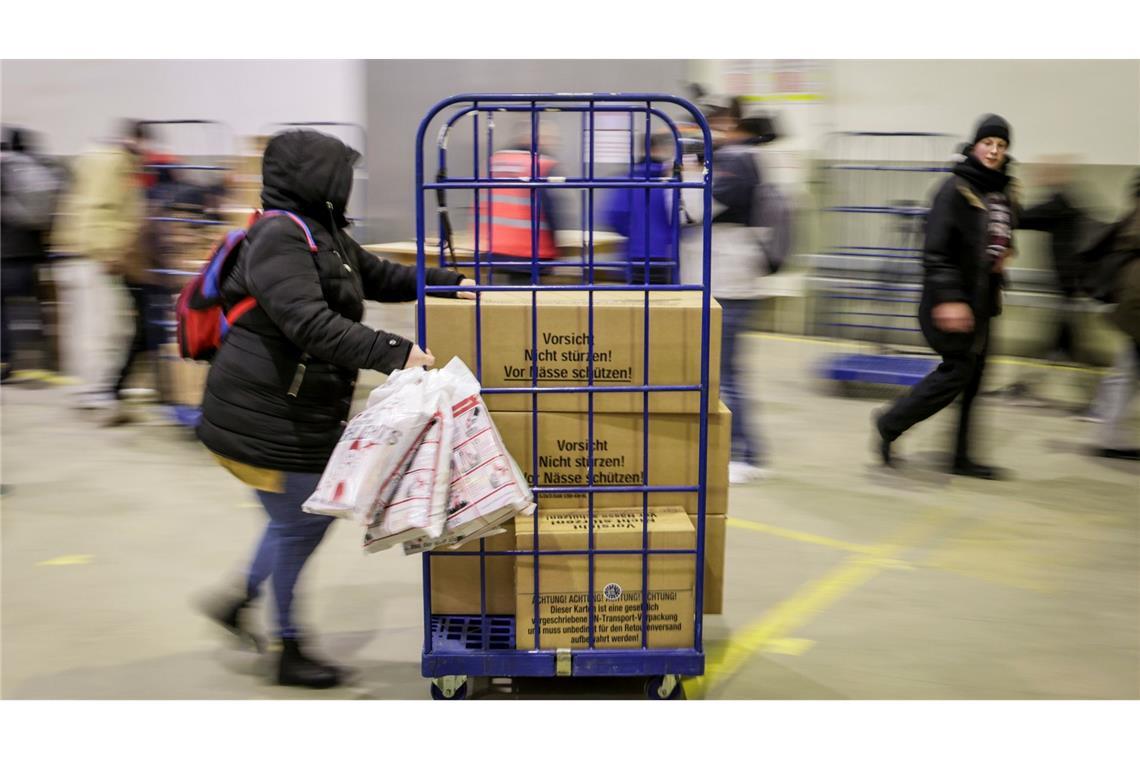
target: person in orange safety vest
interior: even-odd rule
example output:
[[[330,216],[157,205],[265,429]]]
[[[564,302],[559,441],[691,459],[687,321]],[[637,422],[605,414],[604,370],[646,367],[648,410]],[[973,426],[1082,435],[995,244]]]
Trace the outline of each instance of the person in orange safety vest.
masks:
[[[546,188],[519,188],[486,190],[481,195],[479,205],[480,233],[480,251],[489,252],[496,281],[504,278],[507,284],[530,284],[532,280],[532,251],[536,252],[538,261],[550,261],[558,256],[554,231],[565,228],[561,221],[561,210],[553,192]],[[530,128],[528,124],[525,129],[518,132],[509,149],[497,151],[491,157],[490,178],[529,181],[536,167],[540,178],[559,176],[556,160],[543,152],[552,143],[552,135],[545,125],[540,129],[538,156],[532,155]],[[537,207],[539,229],[535,248],[532,201]]]

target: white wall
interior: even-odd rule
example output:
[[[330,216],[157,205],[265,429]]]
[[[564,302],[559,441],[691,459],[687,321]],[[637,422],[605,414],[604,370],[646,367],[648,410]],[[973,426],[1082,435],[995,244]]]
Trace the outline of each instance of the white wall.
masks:
[[[928,131],[953,133],[965,139],[979,115],[995,111],[1008,119],[1013,127],[1013,154],[1023,162],[1035,162],[1048,155],[1073,154],[1083,164],[1134,165],[1140,163],[1140,60],[829,60],[823,100],[818,105],[777,107],[790,113],[789,125],[818,150],[824,130]],[[690,73],[715,91],[726,92],[730,85],[727,73],[740,63],[729,61],[692,61]]]
[[[259,134],[276,121],[343,121],[365,123],[365,62],[356,60],[306,61],[210,60],[5,60],[2,65],[0,115],[6,123],[25,125],[42,133],[48,152],[60,154],[78,153],[91,141],[113,132],[116,120],[124,117],[150,119],[212,119],[227,123],[235,136]],[[206,146],[201,152],[228,152],[237,148]],[[194,150],[196,146],[168,146],[175,150]]]
[[[1022,161],[1033,162],[1051,154],[1065,153],[1077,155],[1084,164],[1140,164],[1140,62],[1134,60],[1076,61],[1055,60],[1005,61],[838,61],[834,69],[834,117],[839,129],[905,129],[953,132],[965,136],[981,113],[996,112],[1008,119],[1013,127],[1012,153]]]

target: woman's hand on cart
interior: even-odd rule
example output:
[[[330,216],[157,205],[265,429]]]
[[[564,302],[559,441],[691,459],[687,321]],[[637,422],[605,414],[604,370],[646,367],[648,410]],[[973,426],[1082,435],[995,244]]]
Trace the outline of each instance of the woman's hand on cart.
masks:
[[[468,300],[475,300],[476,294],[474,291],[456,291],[456,297],[458,298]],[[463,287],[472,287],[476,285],[476,282],[470,278],[465,278],[458,284]]]
[[[416,367],[422,367],[427,368],[433,366],[435,362],[435,358],[430,349],[424,350],[417,345],[413,344],[410,351],[404,366],[405,369]]]
[[[935,324],[940,331],[952,333],[968,333],[974,330],[974,317],[970,306],[963,302],[946,302],[936,305],[933,309],[932,314]]]

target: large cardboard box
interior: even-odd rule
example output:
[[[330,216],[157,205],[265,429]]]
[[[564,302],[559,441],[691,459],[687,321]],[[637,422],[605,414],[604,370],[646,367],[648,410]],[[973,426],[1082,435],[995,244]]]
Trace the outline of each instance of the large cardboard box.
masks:
[[[169,402],[178,405],[197,407],[201,405],[206,381],[210,366],[207,362],[198,362],[181,358],[177,344],[168,343],[161,346],[158,359],[159,374],[163,395]]]
[[[571,412],[544,412],[538,415],[538,483],[534,477],[532,413],[496,411],[491,414],[505,444],[531,484],[541,486],[586,486],[588,473],[589,420],[586,414]],[[649,486],[690,486],[699,483],[699,414],[649,414]],[[599,486],[641,486],[644,460],[644,413],[595,414],[594,419],[594,483]],[[725,514],[727,507],[728,467],[731,444],[731,413],[721,401],[715,414],[709,414],[708,436],[706,514]],[[698,513],[696,493],[651,492],[648,500],[651,505],[681,504],[690,515]],[[594,505],[630,507],[642,504],[639,493],[595,494]],[[586,496],[577,494],[547,494],[540,496],[542,507],[587,506]]]
[[[457,615],[480,615],[480,579],[479,558],[471,556],[447,556],[450,550],[440,549],[432,556],[432,614]],[[707,515],[704,572],[704,598],[703,611],[705,615],[723,614],[725,572],[726,516],[721,515]],[[515,615],[516,593],[515,556],[492,556],[486,558],[486,612],[490,615]],[[508,532],[486,539],[486,551],[499,551],[515,549],[516,541],[513,522],[505,523]],[[460,547],[460,551],[478,551],[479,543],[475,541]]]
[[[708,515],[706,519],[705,548],[704,593],[703,614],[722,614],[723,607],[725,572],[726,517],[722,515]]]
[[[428,298],[426,341],[441,366],[457,355],[480,375],[484,388],[530,388],[533,362],[538,363],[539,387],[586,386],[590,347],[589,293],[548,290],[537,294],[537,337],[532,342],[532,293],[492,292],[481,294],[480,325],[481,365],[476,364],[476,303],[470,300]],[[594,293],[593,320],[593,350],[594,384],[602,386],[642,385],[645,380],[645,294],[602,290]],[[702,309],[700,292],[659,292],[650,294],[649,321],[649,382],[653,385],[700,385]],[[710,313],[709,410],[716,411],[718,400],[721,309],[713,300]],[[649,410],[664,413],[692,413],[700,411],[699,392],[655,392],[650,394]],[[595,412],[635,412],[643,409],[643,393],[594,393]],[[542,411],[587,411],[588,401],[586,393],[539,393],[538,408]],[[532,394],[488,394],[484,396],[490,411],[522,411],[532,409]],[[538,354],[532,357],[535,342]]]
[[[538,590],[540,630],[538,645],[543,649],[565,648],[580,649],[588,647],[588,593],[593,595],[595,607],[595,647],[600,649],[641,647],[642,555],[594,555],[594,588],[589,590],[589,567],[587,554],[540,556]],[[693,646],[695,564],[693,555],[650,555],[648,565],[648,646],[652,648],[687,648]],[[540,510],[536,518],[516,518],[516,544],[520,550],[534,549],[534,519],[538,520],[538,549],[543,550],[587,550],[590,521],[583,510]],[[596,549],[641,549],[643,540],[642,510],[605,508],[594,513],[594,540]],[[678,505],[651,509],[647,538],[650,549],[694,549],[697,534],[690,519]],[[516,639],[519,650],[535,649],[534,594],[534,556],[518,555],[516,562]]]
[[[433,552],[431,561],[432,613],[446,615],[479,615],[481,611],[480,594],[480,556],[448,556],[453,551],[479,551],[480,542],[476,539],[453,549],[443,548]],[[513,615],[515,611],[515,557],[509,555],[485,557],[486,591],[486,613],[496,615]],[[502,525],[507,531],[485,539],[485,551],[514,551],[516,542],[513,520]]]

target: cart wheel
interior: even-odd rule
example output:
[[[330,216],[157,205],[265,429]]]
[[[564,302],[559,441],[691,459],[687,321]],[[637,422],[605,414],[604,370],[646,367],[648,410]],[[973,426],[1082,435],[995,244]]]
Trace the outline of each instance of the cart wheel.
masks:
[[[467,692],[467,680],[465,676],[459,676],[457,677],[446,677],[433,680],[430,686],[430,695],[433,700],[462,700],[466,698]]]
[[[684,691],[679,677],[671,675],[654,676],[647,679],[644,689],[646,698],[652,700],[672,700],[685,699]]]

